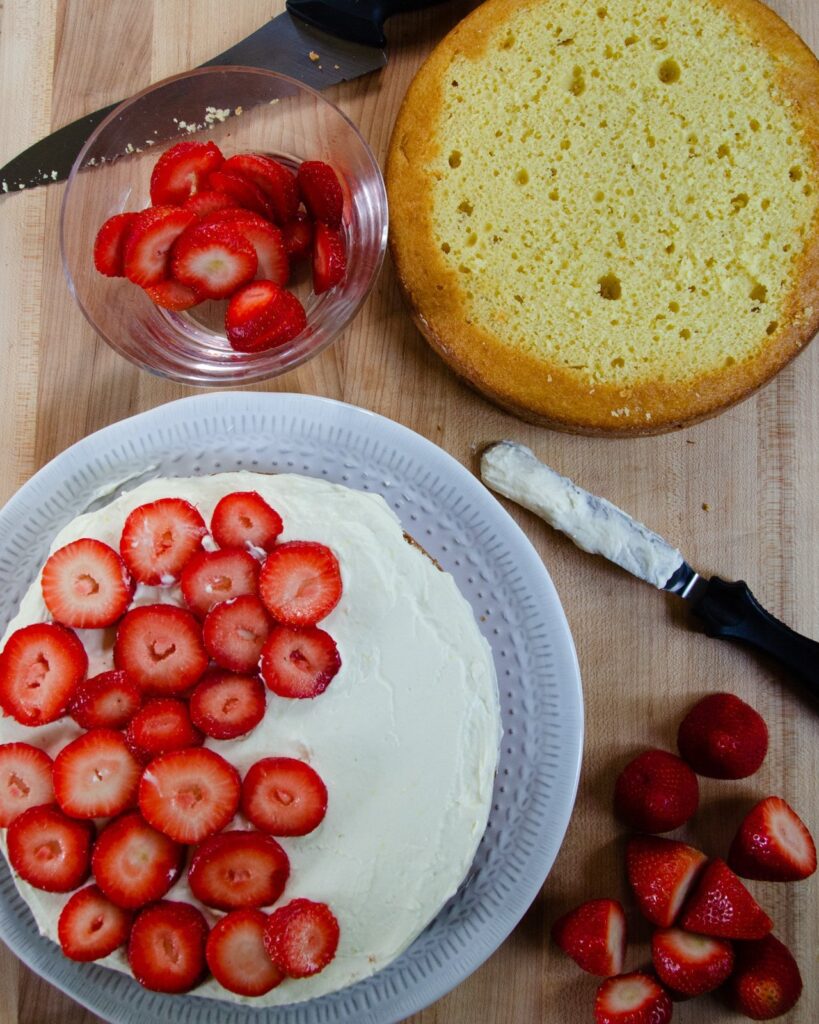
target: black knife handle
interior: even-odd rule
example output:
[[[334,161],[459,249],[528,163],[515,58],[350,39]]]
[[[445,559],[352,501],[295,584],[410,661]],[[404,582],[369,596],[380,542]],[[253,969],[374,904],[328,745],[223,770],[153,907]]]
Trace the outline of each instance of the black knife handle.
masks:
[[[781,663],[806,686],[814,698],[819,700],[819,643],[796,632],[777,619],[762,607],[744,581],[728,582],[714,576],[708,582],[693,610],[704,623],[707,636],[737,640],[763,651]]]
[[[352,41],[381,48],[385,47],[384,22],[393,15],[434,5],[442,0],[287,0],[286,6],[289,13],[332,35]]]

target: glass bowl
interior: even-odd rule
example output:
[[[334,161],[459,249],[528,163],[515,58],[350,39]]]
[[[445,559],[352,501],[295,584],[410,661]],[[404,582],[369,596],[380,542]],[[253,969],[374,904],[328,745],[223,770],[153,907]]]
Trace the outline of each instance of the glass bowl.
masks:
[[[89,322],[109,345],[127,359],[149,372],[188,384],[211,387],[245,385],[284,373],[326,348],[352,319],[371,289],[382,264],[388,229],[387,199],[381,171],[370,148],[350,120],[316,91],[285,75],[252,67],[204,68],[164,80],[119,105],[93,132],[71,170],[62,204],[60,230],[61,255],[69,289]],[[348,267],[345,280],[321,295],[313,294],[309,260],[295,264],[289,287],[301,299],[307,314],[307,328],[291,342],[266,351],[244,354],[231,349],[223,328],[225,302],[207,302],[180,314],[156,306],[140,288],[124,278],[109,278],[97,273],[92,260],[95,235],[106,219],[120,212],[141,210],[150,204],[149,184],[152,170],[161,153],[183,139],[213,140],[227,157],[242,152],[265,153],[294,169],[304,160],[324,160],[341,176],[344,195],[342,230],[346,238]]]

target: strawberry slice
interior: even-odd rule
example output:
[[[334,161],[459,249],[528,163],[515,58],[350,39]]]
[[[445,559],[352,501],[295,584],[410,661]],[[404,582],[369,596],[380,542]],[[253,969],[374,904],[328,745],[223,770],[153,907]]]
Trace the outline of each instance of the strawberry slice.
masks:
[[[207,906],[223,910],[266,906],[275,902],[283,891],[289,875],[290,867],[287,855],[278,842],[271,837],[255,831],[228,831],[208,838],[197,848],[192,857],[188,873],[188,881],[193,895]]]
[[[26,810],[10,823],[6,836],[8,855],[12,867],[22,878],[36,888],[50,892],[68,892],[78,887],[88,876],[94,830],[92,823],[69,818],[54,806],[34,806]]]
[[[772,929],[772,922],[739,879],[723,860],[715,859],[707,865],[679,920],[679,926],[685,930],[721,938],[747,940],[763,938]]]
[[[299,203],[299,193],[295,176],[285,166],[269,157],[259,154],[239,154],[228,159],[223,167],[226,172],[239,174],[245,179],[254,183],[266,196],[270,205],[273,220],[280,225],[295,216]]]
[[[347,264],[346,245],[342,231],[317,221],[314,228],[312,264],[313,288],[316,295],[322,294],[342,281],[346,274]]]
[[[264,607],[258,598],[251,596],[243,596],[216,606],[206,617],[203,624],[203,640],[206,651],[217,665],[230,671],[246,673],[255,672],[258,668],[263,648],[271,629],[271,622]]]
[[[281,231],[267,220],[251,211],[238,208],[218,210],[207,219],[206,223],[231,223],[254,247],[258,259],[257,278],[270,280],[282,287],[286,285],[290,275],[290,264]]]
[[[706,855],[692,847],[678,841],[652,836],[638,836],[629,840],[626,850],[626,861],[628,878],[640,910],[647,919],[660,927],[667,928],[673,924],[695,880],[707,861]]]
[[[177,240],[197,219],[194,213],[175,206],[156,206],[145,209],[136,215],[124,242],[123,267],[125,276],[134,283],[143,287],[154,286],[169,276],[170,268],[170,250]]]
[[[181,575],[181,590],[188,607],[198,618],[204,618],[217,604],[240,596],[257,594],[258,589],[259,563],[247,550],[238,548],[227,548],[212,552],[200,551],[187,564]]]
[[[100,959],[112,953],[127,941],[131,926],[132,916],[129,912],[115,905],[103,895],[96,885],[91,885],[74,893],[63,907],[58,920],[58,938],[64,955],[76,961],[86,962]]]
[[[53,803],[52,764],[51,758],[42,750],[23,742],[13,742],[0,745],[0,827],[6,828],[24,811],[31,807]]]
[[[284,528],[280,515],[255,491],[248,492],[234,492],[223,497],[216,505],[211,517],[211,532],[218,545],[223,548],[232,547],[246,547],[253,552],[253,549],[269,552]]]
[[[136,758],[144,764],[164,754],[202,745],[204,738],[202,733],[193,725],[187,702],[172,698],[153,698],[147,702],[129,723],[125,733],[126,743]]]
[[[154,304],[171,311],[179,312],[189,309],[203,301],[203,297],[194,289],[173,279],[169,278],[160,282],[155,285],[146,287],[145,292]]]
[[[205,949],[208,933],[208,925],[202,913],[190,904],[164,900],[140,912],[133,924],[128,944],[128,960],[134,976],[141,985],[149,990],[167,993],[180,993],[190,991],[204,978],[206,971]]]
[[[241,787],[238,772],[228,761],[212,751],[201,748],[183,750],[164,755],[152,761],[146,769],[139,786],[139,807],[147,822],[177,842],[189,844],[197,843],[225,827],[233,817],[238,807]]]
[[[172,257],[172,271],[175,278],[191,287],[205,298],[216,299],[226,298],[242,285],[253,279],[257,271],[258,261],[254,247],[243,235],[235,224],[199,222],[185,232],[174,246]]]
[[[131,211],[111,216],[100,228],[95,240],[93,254],[95,268],[102,274],[111,277],[124,276],[124,253],[125,241],[137,215]]]
[[[255,762],[248,771],[242,783],[241,809],[243,814],[257,828],[274,836],[303,836],[314,830],[322,821],[326,813],[328,796],[326,786],[316,771],[304,761],[286,757],[268,757]]]
[[[771,934],[759,941],[740,943],[737,948],[736,968],[727,986],[734,1007],[741,1013],[754,1020],[767,1020],[781,1016],[794,1007],[801,995],[803,984],[798,965],[787,947]]]
[[[279,696],[291,698],[313,698],[324,692],[340,668],[341,660],[336,644],[328,633],[316,627],[294,628],[286,626],[276,626],[272,630],[262,650],[260,669],[262,677],[268,688]]]
[[[264,686],[258,676],[217,670],[211,670],[203,676],[190,697],[190,712],[193,723],[208,736],[218,739],[233,739],[246,734],[258,725],[264,716],[266,703]]]
[[[272,962],[290,978],[304,978],[318,973],[332,961],[337,949],[340,933],[338,922],[331,910],[326,904],[303,899],[297,899],[277,909],[270,915],[265,932],[265,947]]]
[[[110,670],[99,674],[79,684],[75,689],[68,708],[70,715],[82,729],[106,728],[117,729],[125,726],[141,706],[143,698],[142,692],[135,682],[129,678],[126,672],[119,670]]]
[[[184,848],[147,824],[138,812],[132,812],[117,819],[105,827],[95,843],[92,859],[94,877],[102,893],[117,906],[129,909],[135,909],[159,899],[167,893],[179,876],[184,858]]]
[[[79,628],[97,628],[111,625],[123,615],[132,598],[134,586],[123,560],[110,546],[94,539],[81,538],[57,550],[47,559],[41,575],[41,585],[44,602],[54,619],[64,625]]]
[[[281,229],[285,250],[290,260],[297,260],[308,256],[311,251],[313,236],[313,224],[303,212],[297,212],[294,217],[283,224]]]
[[[204,520],[193,505],[179,498],[166,498],[134,508],[126,519],[120,539],[120,554],[135,580],[150,585],[169,585],[175,583],[186,563],[200,547],[207,530]]]
[[[53,783],[57,802],[62,810],[71,817],[82,818],[111,817],[134,805],[141,768],[131,753],[121,733],[111,729],[99,728],[85,733],[65,746],[56,757],[53,767]]]
[[[226,333],[232,348],[237,351],[254,352],[268,349],[286,343],[301,333],[307,325],[306,312],[296,296],[280,287],[272,281],[255,281],[236,292],[228,304],[225,321]]]
[[[24,726],[38,726],[51,722],[63,715],[77,685],[85,676],[88,665],[87,654],[81,642],[71,630],[59,625],[50,623],[35,623],[17,630],[10,636],[0,656],[0,707]]]
[[[148,694],[169,695],[184,692],[192,687],[207,667],[208,659],[203,647],[199,625],[189,611],[170,605],[156,604],[137,607],[127,613],[118,627],[114,645],[114,658],[116,667],[125,671]]]
[[[234,199],[240,207],[258,214],[269,220],[275,219],[273,207],[269,197],[254,182],[232,170],[228,171],[218,170],[209,175],[208,180],[209,189],[223,193]]]
[[[150,184],[150,193],[153,206],[184,203],[191,195],[200,191],[209,174],[223,164],[225,158],[214,142],[183,141],[166,150],[159,158],[152,172]]]
[[[667,986],[676,992],[689,996],[697,996],[713,990],[720,986],[732,972],[734,964],[734,954],[732,944],[726,940],[694,935],[676,928],[656,930],[652,938],[652,960],[659,979]]]
[[[642,972],[634,972],[607,979],[601,984],[597,993],[595,1005],[595,1024],[666,1024],[672,1018],[672,1003],[667,993],[653,978]]]
[[[719,779],[741,779],[754,774],[762,764],[768,748],[768,729],[762,717],[749,705],[731,693],[717,693],[704,698],[691,709],[680,724],[677,741],[680,754],[698,774]]]
[[[745,878],[769,881],[797,881],[807,878],[815,872],[817,865],[816,847],[808,829],[793,809],[782,798],[771,796],[756,804],[742,822],[730,848],[728,863],[737,874]]]
[[[343,208],[343,193],[336,173],[331,166],[321,161],[305,161],[298,167],[297,180],[300,194],[308,211],[313,219],[333,228],[337,228],[341,223]]]
[[[259,581],[260,597],[270,613],[279,622],[295,626],[314,625],[329,614],[338,603],[342,592],[342,580],[338,562],[332,551],[323,544],[305,541],[293,541],[278,545],[268,555],[263,564]]]
[[[699,790],[696,776],[689,766],[679,758],[663,750],[653,749],[638,755],[621,772],[615,784],[614,800],[616,813],[630,827],[649,833],[662,833],[678,828],[695,814],[699,804]]]
[[[571,911],[556,921],[552,929],[552,937],[556,944],[585,971],[603,977],[609,977],[622,973],[626,947],[626,920],[622,905],[616,900],[605,898],[589,901]]]
[[[216,923],[209,934],[206,949],[206,958],[210,969],[216,981],[229,991],[244,996],[259,996],[271,991],[286,977],[270,960],[264,947],[264,935],[268,916],[258,909],[247,908],[230,911]]]
[[[183,204],[184,208],[194,213],[200,218],[204,218],[220,210],[240,208],[238,202],[232,197],[223,192],[211,191],[200,191],[188,197]]]

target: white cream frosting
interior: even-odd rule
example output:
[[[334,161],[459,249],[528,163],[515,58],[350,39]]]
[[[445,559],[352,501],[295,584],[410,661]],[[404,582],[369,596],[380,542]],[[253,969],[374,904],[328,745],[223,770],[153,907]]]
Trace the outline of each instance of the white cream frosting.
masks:
[[[500,715],[492,653],[455,581],[406,540],[399,521],[381,497],[301,476],[234,473],[187,479],[157,479],[141,485],[100,510],[77,517],[56,536],[51,550],[88,535],[117,547],[124,519],[134,507],[161,497],[181,496],[195,504],[207,522],[218,499],[231,491],[256,490],[282,515],[285,539],[315,540],[330,546],[339,559],[343,583],[342,601],[321,624],[337,642],[343,665],[325,693],[312,700],[287,700],[268,692],[265,719],[245,738],[205,743],[231,761],[242,774],[258,759],[275,754],[300,758],[314,765],[329,789],[328,811],[321,825],[306,837],[280,839],[291,861],[291,874],[278,906],[298,896],[329,903],[340,922],[341,939],[336,957],[322,973],[304,980],[286,980],[266,996],[250,1000],[230,994],[210,978],[195,993],[225,1000],[274,1005],[301,1001],[340,989],[379,970],[401,953],[431,920],[464,879],[488,820],[499,747]],[[52,757],[81,731],[69,717],[33,730],[2,716],[0,742],[22,740],[42,746]],[[14,878],[42,933],[56,941],[56,923],[67,896],[42,892]],[[89,676],[112,666],[113,630],[77,631],[89,651]],[[36,580],[3,638],[22,625],[49,619]],[[178,587],[138,587],[134,603],[182,603]],[[184,875],[166,897],[194,902]],[[129,970],[122,950],[101,962],[125,972]],[[231,827],[249,827],[239,815]],[[212,922],[218,915],[202,908]]]
[[[487,486],[539,515],[554,528],[565,534],[581,549],[604,557],[658,588],[662,588],[684,561],[681,553],[656,534],[611,503],[584,490],[537,459],[528,447],[509,441],[503,441],[486,448],[481,461],[481,477]]]

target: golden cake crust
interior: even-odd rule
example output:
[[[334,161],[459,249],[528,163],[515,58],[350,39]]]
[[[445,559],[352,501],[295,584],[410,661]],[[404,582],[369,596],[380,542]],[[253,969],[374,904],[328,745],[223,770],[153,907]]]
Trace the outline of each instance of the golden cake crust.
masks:
[[[489,0],[456,26],[429,57],[411,85],[398,116],[390,145],[386,174],[391,210],[390,248],[400,284],[416,324],[432,346],[459,375],[500,406],[532,422],[574,432],[625,436],[656,433],[683,427],[709,417],[747,397],[786,365],[819,331],[819,217],[814,217],[807,230],[802,252],[796,260],[776,329],[756,347],[753,356],[680,382],[646,378],[626,383],[593,382],[559,363],[545,360],[540,354],[504,343],[498,334],[470,320],[461,277],[444,258],[433,234],[433,205],[429,165],[440,153],[440,143],[429,125],[436,124],[454,58],[480,59],[509,17],[524,8],[548,5],[551,0]],[[781,95],[786,96],[809,158],[808,181],[819,182],[819,61],[791,28],[759,0],[701,0],[730,16],[736,30],[775,57],[775,83]]]

